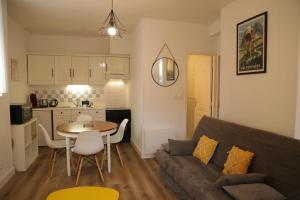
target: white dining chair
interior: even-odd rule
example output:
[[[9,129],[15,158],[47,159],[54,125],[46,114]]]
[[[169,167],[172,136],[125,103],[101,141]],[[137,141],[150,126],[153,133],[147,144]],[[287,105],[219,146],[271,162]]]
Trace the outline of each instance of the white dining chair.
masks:
[[[98,170],[100,178],[104,183],[104,179],[101,170],[99,162],[97,155],[100,152],[104,149],[104,145],[103,141],[102,136],[99,132],[95,131],[91,131],[89,132],[82,132],[79,134],[74,147],[72,150],[75,153],[79,155],[79,157],[76,169],[77,178],[76,179],[76,185],[78,184],[81,172],[82,166],[84,162],[85,159],[91,156],[93,156],[95,160]]]
[[[51,152],[49,168],[50,173],[50,177],[52,177],[55,163],[57,159],[57,155],[60,151],[65,149],[66,148],[66,144],[64,140],[51,140],[50,136],[49,136],[48,132],[43,125],[39,123],[38,125],[41,129],[45,140],[48,147],[52,150]]]
[[[79,122],[83,122],[92,121],[93,119],[91,115],[85,114],[81,114],[77,116],[76,121]]]
[[[124,134],[126,126],[129,120],[128,119],[124,119],[121,123],[118,129],[117,133],[111,136],[110,137],[110,144],[111,142],[112,146],[115,146],[118,156],[119,159],[122,167],[124,167],[120,151],[118,146],[118,142],[119,143],[122,141]],[[104,150],[104,155],[103,159],[105,158],[106,152],[106,147]],[[104,163],[102,159],[101,169],[103,166],[102,164]],[[106,138],[104,141],[105,145],[106,143]]]

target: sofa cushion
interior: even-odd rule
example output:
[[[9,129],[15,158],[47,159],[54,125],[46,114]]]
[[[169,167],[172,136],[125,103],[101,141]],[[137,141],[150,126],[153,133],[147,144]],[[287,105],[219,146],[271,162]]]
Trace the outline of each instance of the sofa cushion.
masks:
[[[202,135],[204,136],[201,136],[196,147],[193,152],[193,156],[197,158],[202,162],[205,164],[209,164],[208,163],[212,157],[218,144],[218,142],[212,139],[207,137],[208,136]]]
[[[170,139],[168,140],[169,144],[169,149],[170,155],[174,156],[179,155],[192,155],[194,149],[196,145],[196,143],[192,140],[174,140]]]
[[[214,185],[219,188],[221,188],[224,186],[234,185],[245,184],[257,183],[261,183],[265,181],[267,177],[267,174],[254,173],[251,173],[247,174],[242,174],[228,175],[224,175],[218,178],[215,183]]]
[[[224,165],[223,173],[226,174],[246,174],[251,161],[254,155],[254,153],[247,151],[241,149],[235,146],[234,145],[228,153],[228,156],[226,161]]]
[[[284,200],[287,198],[273,188],[265,184],[259,183],[255,183],[257,184],[245,184],[230,186],[225,186],[223,187],[225,191],[229,193],[234,199],[239,200]]]
[[[163,150],[158,150],[155,155],[158,162],[165,172],[174,179],[174,180],[186,193],[190,195],[192,199],[207,200],[229,200],[230,198],[224,191],[215,187],[214,183],[218,177],[222,175],[221,169],[212,164],[205,165],[200,162],[192,156],[171,156]]]
[[[168,153],[170,153],[169,143],[166,143],[162,144],[162,149]]]

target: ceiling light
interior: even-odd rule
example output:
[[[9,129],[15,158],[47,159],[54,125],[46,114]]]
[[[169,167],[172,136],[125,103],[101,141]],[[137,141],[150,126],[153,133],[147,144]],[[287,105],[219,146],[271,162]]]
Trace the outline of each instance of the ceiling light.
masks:
[[[112,1],[112,8],[109,14],[105,20],[103,25],[99,30],[100,37],[101,36],[105,38],[122,38],[122,33],[123,35],[126,31],[123,27],[122,29],[122,25],[119,19],[113,10],[113,0]]]

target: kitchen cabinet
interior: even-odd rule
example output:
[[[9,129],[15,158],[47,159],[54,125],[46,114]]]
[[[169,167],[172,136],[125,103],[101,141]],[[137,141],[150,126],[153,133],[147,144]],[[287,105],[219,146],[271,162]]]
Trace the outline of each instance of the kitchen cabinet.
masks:
[[[77,85],[84,84],[88,84],[89,74],[88,65],[89,67],[89,57],[79,56],[73,56],[72,59],[72,84],[79,84]]]
[[[37,119],[37,124],[41,124],[44,126],[48,133],[50,138],[52,139],[52,119],[51,110],[33,110],[33,117]],[[44,136],[44,135],[41,129],[39,127],[37,132],[38,134],[38,146],[47,146]]]
[[[115,78],[125,79],[129,79],[129,71],[130,61],[129,57],[113,56],[107,56],[106,59],[106,79]]]
[[[28,81],[29,85],[67,85],[71,84],[80,85],[86,84],[95,85],[104,85],[108,79],[129,79],[130,63],[130,58],[127,56],[110,56],[79,56],[57,55],[32,55],[31,53],[28,57]]]
[[[66,85],[71,84],[72,80],[72,71],[71,67],[72,63],[71,56],[55,56],[55,84],[58,85]]]
[[[60,110],[58,109],[53,111],[53,136],[54,140],[60,140],[65,139],[64,137],[57,134],[56,127],[60,125],[65,123],[69,123],[73,121],[72,116],[72,110],[68,110],[64,109]]]
[[[105,79],[106,68],[104,67],[106,66],[105,62],[105,58],[104,56],[102,57],[89,57],[89,84],[94,85],[101,85],[105,84],[106,80]]]
[[[28,81],[29,85],[54,85],[55,81],[54,70],[54,56],[34,55],[28,55]]]

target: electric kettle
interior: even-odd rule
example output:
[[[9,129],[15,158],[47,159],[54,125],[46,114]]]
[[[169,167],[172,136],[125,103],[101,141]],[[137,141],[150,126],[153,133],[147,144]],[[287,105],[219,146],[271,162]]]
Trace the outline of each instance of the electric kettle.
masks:
[[[58,100],[56,99],[51,99],[49,104],[51,108],[52,107],[56,107],[58,104]]]

